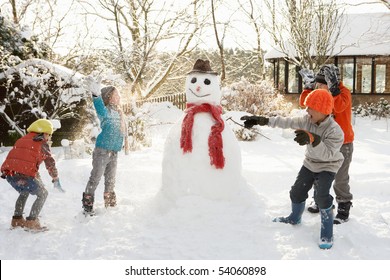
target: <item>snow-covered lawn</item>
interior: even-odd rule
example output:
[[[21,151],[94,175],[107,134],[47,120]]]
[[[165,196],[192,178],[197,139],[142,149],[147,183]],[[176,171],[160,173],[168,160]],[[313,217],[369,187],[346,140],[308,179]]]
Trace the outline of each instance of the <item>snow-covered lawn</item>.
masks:
[[[48,232],[33,234],[20,229],[10,230],[10,223],[17,194],[5,180],[0,180],[1,193],[0,200],[0,259],[5,260],[390,260],[390,138],[389,125],[386,120],[377,120],[357,117],[354,124],[355,136],[353,160],[350,171],[352,192],[354,196],[349,223],[334,226],[334,247],[330,250],[320,250],[317,244],[320,228],[320,216],[305,211],[301,225],[295,226],[271,222],[273,217],[290,214],[289,190],[303,161],[304,149],[294,142],[292,131],[262,127],[261,132],[272,140],[261,137],[257,141],[239,143],[242,155],[242,173],[247,183],[246,187],[254,191],[254,196],[247,202],[219,200],[210,200],[201,196],[183,196],[173,204],[157,196],[161,183],[161,169],[165,138],[172,123],[182,112],[160,110],[155,116],[164,123],[151,128],[152,146],[126,155],[120,154],[117,176],[117,187],[118,207],[106,210],[103,205],[103,181],[96,191],[96,206],[97,216],[86,218],[81,214],[81,198],[91,170],[91,157],[65,160],[62,147],[53,148],[57,161],[62,185],[66,193],[57,192],[53,189],[47,172],[42,165],[41,174],[50,192],[40,218],[42,223],[50,228]],[[27,215],[34,198],[30,197],[25,210]],[[0,153],[0,163],[4,160],[7,153]]]

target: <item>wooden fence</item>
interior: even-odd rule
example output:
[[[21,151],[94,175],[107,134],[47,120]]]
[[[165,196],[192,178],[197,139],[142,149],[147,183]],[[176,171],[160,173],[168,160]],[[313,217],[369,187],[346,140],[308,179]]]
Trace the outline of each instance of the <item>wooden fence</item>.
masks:
[[[176,93],[178,94],[173,94],[161,96],[156,97],[152,98],[137,100],[136,103],[137,107],[139,107],[148,102],[153,103],[170,102],[175,106],[182,110],[186,109],[186,97],[185,93]],[[125,104],[124,109],[125,113],[127,113],[130,109]]]

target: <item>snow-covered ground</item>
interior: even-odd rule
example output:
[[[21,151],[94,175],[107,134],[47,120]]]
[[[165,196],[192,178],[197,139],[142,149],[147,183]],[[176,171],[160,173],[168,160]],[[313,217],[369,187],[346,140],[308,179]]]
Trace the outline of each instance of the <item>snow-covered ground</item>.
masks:
[[[0,259],[5,260],[248,260],[390,260],[390,134],[388,121],[357,117],[354,124],[355,136],[353,160],[350,171],[352,192],[354,196],[349,223],[334,226],[334,247],[330,250],[320,250],[317,244],[320,228],[320,216],[305,211],[301,225],[294,226],[272,222],[273,217],[290,214],[289,191],[301,166],[305,149],[294,142],[292,131],[262,127],[261,132],[271,140],[261,137],[255,141],[239,143],[242,155],[242,173],[247,183],[244,187],[253,191],[253,199],[244,203],[240,201],[212,200],[199,196],[185,196],[172,203],[161,198],[158,194],[161,184],[161,169],[165,138],[173,122],[180,117],[181,111],[163,106],[154,113],[157,122],[162,124],[151,126],[152,146],[126,155],[121,152],[118,164],[116,193],[118,198],[118,207],[106,210],[103,205],[103,181],[96,191],[96,217],[85,218],[81,213],[81,196],[89,177],[91,166],[90,156],[80,159],[64,159],[63,148],[52,148],[57,160],[62,185],[67,193],[60,193],[53,189],[48,175],[42,164],[41,173],[50,193],[39,218],[50,230],[46,232],[33,234],[20,229],[10,230],[10,223],[17,194],[5,180],[0,180]],[[27,215],[35,197],[30,197],[25,210]],[[0,154],[0,163],[4,160],[7,153]],[[240,114],[234,115],[238,120]]]

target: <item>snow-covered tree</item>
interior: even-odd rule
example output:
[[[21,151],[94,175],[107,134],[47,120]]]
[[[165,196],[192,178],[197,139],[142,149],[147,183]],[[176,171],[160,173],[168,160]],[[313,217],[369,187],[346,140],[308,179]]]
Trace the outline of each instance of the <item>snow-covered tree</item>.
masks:
[[[30,29],[26,26],[22,27],[10,21],[5,17],[0,14],[0,53],[1,51],[0,60],[0,71],[3,71],[6,63],[10,56],[15,56],[23,60],[30,58],[45,58],[49,49],[45,43],[39,41],[38,37],[33,34]]]
[[[79,113],[82,111],[86,103],[86,91],[79,87],[82,76],[66,68],[38,59],[31,59],[14,66],[10,66],[2,73],[0,73],[0,114],[9,127],[20,135],[24,135],[26,127],[33,121],[39,118],[56,119],[61,120],[80,117]]]

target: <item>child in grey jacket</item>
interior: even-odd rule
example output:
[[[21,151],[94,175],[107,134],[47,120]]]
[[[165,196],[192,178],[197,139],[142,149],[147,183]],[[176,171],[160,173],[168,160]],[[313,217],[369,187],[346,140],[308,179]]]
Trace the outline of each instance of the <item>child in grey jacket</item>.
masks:
[[[296,137],[293,139],[300,145],[306,145],[305,158],[296,180],[290,191],[290,197],[292,204],[292,211],[289,216],[275,218],[273,222],[280,222],[295,225],[300,223],[305,206],[305,202],[308,197],[308,193],[314,185],[314,198],[320,209],[321,217],[321,229],[319,247],[322,249],[330,249],[333,244],[333,198],[330,194],[330,189],[336,174],[344,159],[340,149],[343,143],[344,137],[343,131],[335,121],[331,115],[333,107],[333,99],[331,93],[324,89],[318,89],[311,92],[305,99],[306,110],[308,114],[304,116],[291,118],[254,116],[244,116],[240,119],[245,120],[244,124],[246,128],[250,128],[255,125],[267,125],[271,127],[290,128],[295,130]]]

